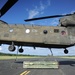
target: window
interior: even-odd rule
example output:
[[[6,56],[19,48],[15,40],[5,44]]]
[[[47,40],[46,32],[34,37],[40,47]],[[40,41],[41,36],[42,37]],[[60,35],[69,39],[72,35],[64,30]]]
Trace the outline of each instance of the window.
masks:
[[[26,33],[30,33],[30,29],[26,29],[25,31]]]
[[[46,30],[44,30],[43,33],[46,34],[49,32]]]
[[[13,29],[8,30],[11,32],[13,32]]]
[[[64,35],[67,33],[65,31],[61,31],[61,34]]]
[[[54,29],[54,33],[59,33],[59,29]]]

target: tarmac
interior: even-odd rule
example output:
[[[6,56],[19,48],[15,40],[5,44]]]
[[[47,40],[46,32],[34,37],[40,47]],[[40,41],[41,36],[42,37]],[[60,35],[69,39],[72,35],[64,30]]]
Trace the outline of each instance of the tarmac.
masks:
[[[57,58],[53,57],[55,58],[51,57],[46,57],[44,58],[29,58],[21,59],[17,59],[17,61],[13,60],[0,60],[0,75],[74,75],[75,73],[75,59],[71,59],[61,58]],[[57,69],[38,69],[34,68],[36,69],[31,69],[23,68],[23,61],[40,61],[40,60],[44,61],[48,61],[57,60],[59,64],[59,68]]]

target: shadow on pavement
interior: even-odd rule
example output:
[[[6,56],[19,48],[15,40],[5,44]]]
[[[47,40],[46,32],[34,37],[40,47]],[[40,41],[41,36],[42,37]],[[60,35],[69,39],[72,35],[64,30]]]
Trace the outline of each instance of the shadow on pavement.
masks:
[[[66,65],[75,66],[75,61],[58,61],[59,63],[59,65]]]
[[[22,64],[23,64],[23,61],[15,61],[15,63]]]

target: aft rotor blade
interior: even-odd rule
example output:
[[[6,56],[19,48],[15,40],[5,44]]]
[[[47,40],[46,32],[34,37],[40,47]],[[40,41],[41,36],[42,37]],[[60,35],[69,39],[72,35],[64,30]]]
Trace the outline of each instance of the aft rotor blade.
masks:
[[[40,20],[43,19],[54,18],[59,17],[68,16],[72,14],[67,14],[65,15],[58,15],[48,16],[36,18],[28,19],[24,20],[27,22],[28,21]]]
[[[8,0],[4,6],[2,7],[0,11],[1,13],[0,17],[3,16],[14,4],[19,0]]]

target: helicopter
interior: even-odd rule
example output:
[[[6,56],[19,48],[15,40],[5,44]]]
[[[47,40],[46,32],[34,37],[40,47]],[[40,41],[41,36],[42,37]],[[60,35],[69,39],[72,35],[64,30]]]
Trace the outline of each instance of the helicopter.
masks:
[[[35,49],[37,47],[50,48],[48,49],[55,48],[64,48],[64,53],[67,54],[68,54],[69,51],[67,49],[68,47],[73,46],[75,45],[75,13],[71,13],[73,14],[58,15],[48,16],[36,18],[28,19],[24,21],[28,22],[26,21],[31,21],[45,19],[51,18],[62,17],[59,20],[59,24],[56,26],[45,26],[31,25],[31,26],[24,24],[19,24],[21,25],[15,24],[11,24],[11,25],[1,20],[0,21],[0,45],[3,44],[7,44],[9,45],[8,50],[11,51],[11,52],[16,50],[16,47],[15,46],[21,47],[17,50],[21,53],[24,51],[23,48],[21,48],[24,46],[30,46],[34,48]],[[8,0],[4,6],[2,7],[0,11],[1,13],[0,17],[2,17],[15,3],[19,0]]]

